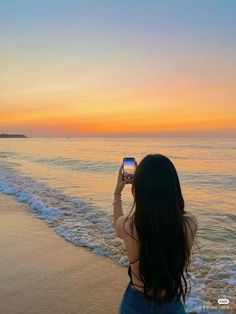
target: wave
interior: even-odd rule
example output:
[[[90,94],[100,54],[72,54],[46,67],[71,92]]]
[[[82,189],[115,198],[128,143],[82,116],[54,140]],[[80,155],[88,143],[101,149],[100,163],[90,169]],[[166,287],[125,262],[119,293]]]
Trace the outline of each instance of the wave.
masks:
[[[179,171],[180,178],[182,182],[186,185],[190,185],[196,188],[203,189],[207,187],[208,189],[221,192],[223,190],[231,191],[235,191],[236,189],[236,176],[234,175],[227,174],[221,173],[199,172],[190,171]]]
[[[0,152],[0,157],[10,157],[17,158],[17,161],[21,159],[30,161],[32,162],[49,164],[49,165],[57,167],[62,167],[71,170],[75,171],[92,172],[98,173],[111,174],[116,173],[119,168],[120,164],[116,162],[100,160],[95,161],[91,160],[76,159],[60,157],[44,157],[30,156],[12,152]],[[221,191],[226,189],[228,191],[236,191],[236,176],[232,174],[226,174],[219,172],[201,172],[192,170],[193,171],[179,171],[179,173],[181,180],[184,184],[192,186],[198,189],[205,189],[206,187],[211,190],[217,191]],[[177,156],[173,156],[172,159],[181,159],[186,157]]]
[[[112,219],[112,215],[101,210],[97,207],[90,205],[76,197],[70,197],[56,190],[36,181],[29,177],[19,175],[16,170],[11,169],[8,165],[1,164],[0,177],[0,192],[6,194],[13,195],[21,202],[26,202],[29,206],[29,210],[35,213],[38,217],[42,219],[61,236],[75,245],[86,247],[95,253],[110,257],[121,265],[127,266],[128,260],[124,253],[124,249],[121,240],[117,239],[113,230]]]
[[[12,152],[6,151],[8,152],[4,151],[0,151],[0,158],[15,157],[19,156],[20,155],[14,152]]]
[[[94,172],[110,173],[118,170],[119,164],[114,162],[106,161],[100,161],[102,160],[97,161],[85,160],[66,158],[60,157],[56,157],[58,158],[35,158],[33,161],[41,163],[46,163],[57,166],[62,166],[66,168],[68,168],[72,170],[79,170],[93,172]]]
[[[6,158],[8,157],[12,158],[16,158],[19,160],[26,160],[31,162],[42,163],[48,164],[54,166],[59,166],[72,170],[76,170],[88,172],[96,172],[109,173],[109,174],[118,170],[120,165],[120,164],[116,162],[115,162],[100,160],[95,161],[91,160],[87,160],[77,159],[62,157],[39,157],[27,155],[22,154],[13,152],[2,152],[4,151],[0,152],[0,157]]]
[[[6,163],[0,163],[0,193],[13,195],[21,202],[27,203],[30,211],[34,212],[36,216],[44,220],[48,225],[54,229],[56,233],[75,245],[84,247],[97,254],[109,257],[118,263],[123,266],[128,266],[128,259],[125,253],[122,240],[116,238],[113,228],[112,221],[112,215],[102,211],[99,207],[92,206],[76,197],[70,197],[61,192],[35,180],[27,176],[23,176],[16,170],[12,169],[10,165]],[[205,313],[203,309],[206,296],[206,290],[210,292],[212,297],[218,298],[220,296],[228,297],[232,295],[236,280],[235,275],[236,271],[235,266],[235,262],[231,256],[227,256],[211,261],[201,258],[197,256],[193,256],[192,260],[193,268],[190,273],[192,284],[192,290],[186,301],[186,310],[189,311],[195,310],[199,313]],[[220,311],[215,313],[221,313]]]

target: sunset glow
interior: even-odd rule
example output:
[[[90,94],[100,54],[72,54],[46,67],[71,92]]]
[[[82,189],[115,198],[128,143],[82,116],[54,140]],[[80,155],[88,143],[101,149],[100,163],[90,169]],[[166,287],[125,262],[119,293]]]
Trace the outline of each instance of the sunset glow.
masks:
[[[76,136],[116,134],[133,135],[137,134],[184,133],[194,132],[204,134],[234,134],[236,129],[236,77],[234,69],[236,65],[235,27],[235,2],[203,1],[192,2],[186,1],[180,8],[169,1],[158,5],[156,1],[150,1],[148,6],[141,1],[127,3],[126,1],[112,2],[108,5],[107,1],[90,2],[70,1],[20,2],[15,2],[14,6],[6,1],[3,5],[0,33],[2,48],[0,52],[1,73],[0,116],[0,133],[23,133],[29,136]]]

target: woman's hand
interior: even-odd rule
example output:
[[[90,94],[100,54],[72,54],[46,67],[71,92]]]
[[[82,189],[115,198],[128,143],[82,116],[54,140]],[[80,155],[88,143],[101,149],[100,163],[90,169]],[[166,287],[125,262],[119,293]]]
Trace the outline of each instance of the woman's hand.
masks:
[[[114,195],[121,195],[121,194],[123,190],[125,185],[128,184],[133,184],[134,180],[135,179],[129,179],[129,178],[124,180],[122,174],[122,170],[123,166],[122,164],[119,170],[118,179],[117,177],[117,182],[115,190]]]

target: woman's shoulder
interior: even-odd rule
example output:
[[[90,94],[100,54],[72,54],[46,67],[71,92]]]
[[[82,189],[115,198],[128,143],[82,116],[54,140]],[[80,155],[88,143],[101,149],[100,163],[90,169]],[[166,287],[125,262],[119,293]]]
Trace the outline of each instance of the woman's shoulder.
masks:
[[[198,227],[198,224],[196,216],[192,213],[188,212],[183,215],[184,217],[184,222],[186,227],[187,239],[189,248],[190,250],[192,246],[195,238]]]
[[[130,236],[130,234],[134,234],[135,237],[137,237],[137,232],[134,221],[134,216],[128,216],[124,215],[124,216],[119,217],[116,224],[116,232],[117,236],[123,239],[127,236],[131,237]]]
[[[185,212],[183,216],[185,216],[183,217],[192,223],[192,224],[195,228],[196,230],[198,226],[198,222],[196,217],[193,213],[189,212]]]

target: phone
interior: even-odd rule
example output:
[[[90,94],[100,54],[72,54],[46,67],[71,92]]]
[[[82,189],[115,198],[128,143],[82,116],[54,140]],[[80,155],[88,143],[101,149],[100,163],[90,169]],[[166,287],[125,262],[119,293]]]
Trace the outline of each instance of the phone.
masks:
[[[136,166],[135,158],[133,157],[126,157],[124,158],[123,159],[123,169],[122,173],[123,177],[123,180],[130,178],[131,180],[133,177],[135,172]]]

